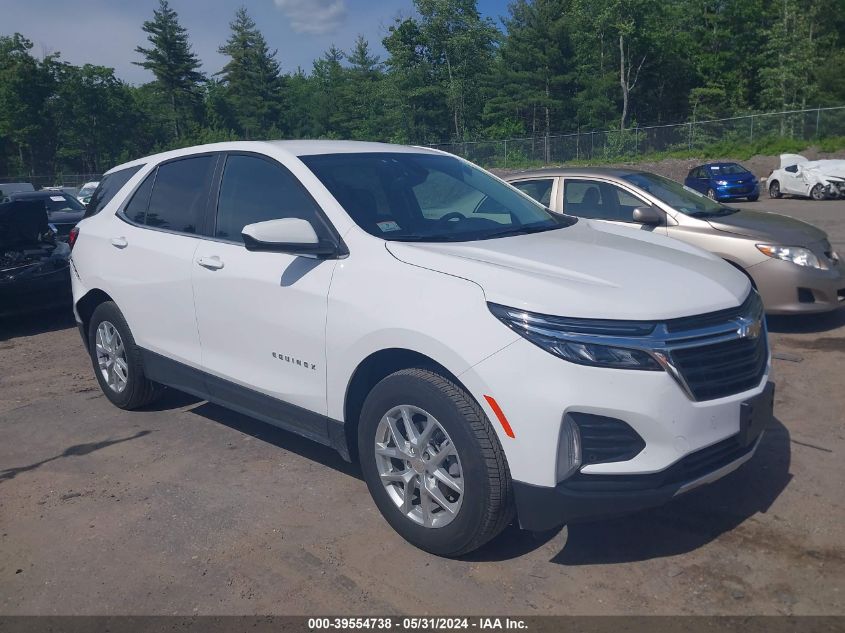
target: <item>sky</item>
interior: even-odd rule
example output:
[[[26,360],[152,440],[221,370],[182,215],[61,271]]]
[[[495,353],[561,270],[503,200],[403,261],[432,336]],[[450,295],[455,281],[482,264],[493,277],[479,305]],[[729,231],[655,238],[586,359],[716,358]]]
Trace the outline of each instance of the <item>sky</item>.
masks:
[[[229,25],[237,8],[244,4],[272,48],[278,49],[277,57],[284,72],[293,72],[299,67],[310,72],[314,60],[333,44],[348,52],[360,33],[368,39],[372,50],[383,58],[385,54],[381,41],[396,18],[413,16],[413,0],[170,0],[171,7],[177,11],[181,24],[187,28],[193,49],[203,63],[203,71],[209,75],[219,72],[226,60],[216,50],[229,36]],[[77,65],[89,63],[114,67],[117,77],[134,84],[150,81],[153,75],[131,62],[141,60],[134,48],[148,43],[141,27],[145,20],[151,19],[159,0],[4,0],[0,36],[20,32],[34,43],[33,54],[40,57],[60,51],[63,59]],[[500,17],[507,14],[508,0],[479,0],[479,10],[500,25]]]

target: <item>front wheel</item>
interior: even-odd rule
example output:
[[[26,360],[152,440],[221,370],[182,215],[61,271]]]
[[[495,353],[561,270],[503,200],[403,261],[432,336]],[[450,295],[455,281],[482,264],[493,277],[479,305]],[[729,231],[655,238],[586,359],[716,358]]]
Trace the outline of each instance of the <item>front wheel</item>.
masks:
[[[746,199],[750,202],[755,202],[759,199],[759,195],[755,195],[757,194],[750,196]]]
[[[811,190],[810,195],[813,200],[818,201],[825,200],[826,196],[824,188],[821,184],[816,184]]]
[[[711,199],[712,200],[716,201],[718,200],[716,192],[712,188],[707,190],[707,197]]]
[[[782,195],[779,183],[778,181],[774,181],[769,184],[768,190],[770,198],[776,199],[781,198]]]
[[[426,551],[443,556],[458,556],[476,549],[494,537],[512,520],[514,513],[510,475],[502,448],[484,412],[466,391],[449,379],[431,370],[417,368],[398,371],[379,382],[367,397],[362,410],[358,433],[361,467],[371,495],[385,519],[408,542]]]

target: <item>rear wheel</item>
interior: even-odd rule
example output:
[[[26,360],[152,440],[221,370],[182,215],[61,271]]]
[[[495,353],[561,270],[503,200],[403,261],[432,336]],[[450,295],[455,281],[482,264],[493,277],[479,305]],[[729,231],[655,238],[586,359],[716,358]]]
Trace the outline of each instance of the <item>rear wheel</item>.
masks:
[[[514,517],[510,475],[502,448],[483,410],[460,386],[436,372],[424,369],[405,369],[390,375],[375,386],[364,403],[359,426],[359,450],[363,474],[373,499],[386,520],[402,537],[419,548],[441,556],[457,556],[476,549],[497,535]]]
[[[781,198],[782,195],[780,187],[779,182],[775,180],[770,183],[768,189],[769,197],[775,199]]]
[[[810,195],[812,199],[816,201],[820,201],[826,199],[826,195],[824,189],[824,187],[820,184],[816,184],[811,190]]]
[[[127,323],[121,312],[112,301],[101,303],[94,311],[89,324],[88,333],[89,351],[97,380],[104,394],[113,404],[123,409],[133,409],[149,404],[161,394],[163,387],[147,379],[144,373],[140,350],[137,346]]]

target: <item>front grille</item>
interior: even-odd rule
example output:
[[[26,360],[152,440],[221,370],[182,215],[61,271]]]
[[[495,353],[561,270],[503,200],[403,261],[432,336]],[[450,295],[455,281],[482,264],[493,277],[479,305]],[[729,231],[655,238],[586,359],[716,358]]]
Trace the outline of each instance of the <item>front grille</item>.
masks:
[[[739,307],[697,316],[678,319],[667,322],[666,327],[674,340],[667,343],[668,354],[679,376],[693,398],[699,401],[719,398],[743,392],[758,385],[765,374],[768,360],[768,347],[765,327],[756,327],[764,317],[762,303],[757,293],[753,291]]]
[[[654,490],[667,486],[679,486],[700,478],[741,458],[754,449],[755,442],[743,447],[737,434],[717,443],[688,455],[665,470],[656,473],[640,475],[606,475],[577,473],[563,483],[569,489],[586,492],[612,492]]]
[[[708,400],[732,395],[753,388],[759,384],[765,372],[768,356],[768,349],[765,334],[752,338],[741,338],[705,346],[678,350],[670,352],[675,364],[696,400]]]

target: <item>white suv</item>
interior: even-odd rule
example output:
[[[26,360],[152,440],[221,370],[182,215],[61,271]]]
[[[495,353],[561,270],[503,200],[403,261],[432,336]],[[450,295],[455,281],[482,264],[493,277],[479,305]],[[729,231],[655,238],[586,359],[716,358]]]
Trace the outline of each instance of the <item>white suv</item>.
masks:
[[[149,403],[166,384],[334,447],[347,459],[358,459],[375,504],[398,533],[416,546],[441,555],[460,555],[484,544],[516,516],[523,528],[537,530],[655,505],[732,471],[752,456],[771,413],[770,359],[760,301],[744,275],[711,254],[668,238],[557,216],[514,188],[462,159],[429,149],[350,141],[227,142],[173,151],[122,165],[107,173],[71,240],[75,314],[103,392],[117,407],[132,409]]]

